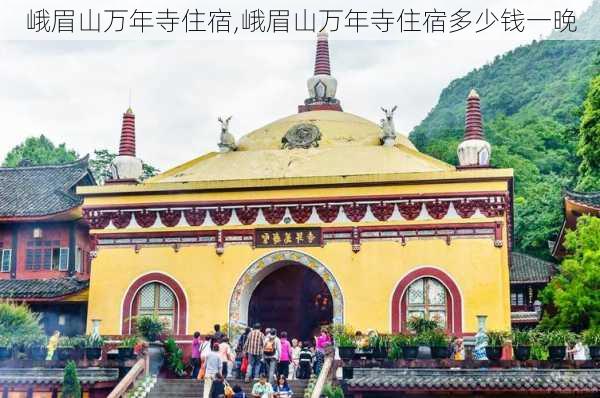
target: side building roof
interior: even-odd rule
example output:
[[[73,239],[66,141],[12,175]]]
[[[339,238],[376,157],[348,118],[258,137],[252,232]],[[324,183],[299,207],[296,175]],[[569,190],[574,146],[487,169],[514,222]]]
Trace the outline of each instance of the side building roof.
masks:
[[[72,163],[57,165],[14,167],[0,167],[0,218],[36,217],[52,215],[65,212],[79,206],[83,203],[83,198],[77,195],[75,191],[76,186],[97,185],[89,169],[89,160],[87,156]]]
[[[547,283],[558,270],[557,264],[550,262],[522,253],[514,252],[511,255],[510,284],[533,283]]]

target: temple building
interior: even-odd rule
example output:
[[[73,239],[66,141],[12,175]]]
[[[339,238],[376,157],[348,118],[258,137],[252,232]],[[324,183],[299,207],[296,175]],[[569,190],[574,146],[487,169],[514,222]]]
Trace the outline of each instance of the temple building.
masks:
[[[492,148],[485,138],[479,95],[473,90],[466,97],[465,136],[457,149],[460,166],[456,167],[419,152],[407,137],[397,132],[394,126],[395,107],[385,107],[379,124],[345,111],[336,95],[337,81],[331,71],[327,34],[318,35],[314,75],[308,79],[308,97],[296,112],[237,138],[229,127],[231,117],[222,117],[214,135],[219,151],[205,154],[145,181],[140,181],[141,163],[136,157],[135,117],[131,109],[124,114],[119,156],[113,164],[114,179],[103,186],[85,186],[77,189],[84,198],[83,208],[94,246],[88,313],[88,331],[93,319],[100,319],[102,335],[131,334],[133,316],[154,313],[166,321],[172,333],[185,338],[197,330],[208,333],[217,322],[233,329],[255,323],[287,331],[291,337],[308,338],[321,324],[348,324],[361,331],[400,332],[412,316],[437,320],[451,335],[472,336],[477,332],[477,315],[486,315],[488,329],[509,330],[511,326],[510,267],[512,232],[512,170],[490,168]]]
[[[84,199],[76,194],[77,187],[96,185],[95,181],[88,167],[88,159],[84,158],[75,162],[61,165],[7,167],[0,170],[0,298],[27,303],[34,311],[39,313],[46,333],[51,334],[55,329],[66,335],[82,334],[85,330],[90,266],[90,255],[91,247],[87,224],[83,222],[81,207]]]

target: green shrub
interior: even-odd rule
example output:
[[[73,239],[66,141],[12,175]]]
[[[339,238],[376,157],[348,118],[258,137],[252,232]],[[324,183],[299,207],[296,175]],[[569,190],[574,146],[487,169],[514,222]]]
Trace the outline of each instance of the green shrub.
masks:
[[[505,331],[501,331],[491,330],[486,333],[488,338],[488,345],[494,347],[502,347],[510,335]]]
[[[134,348],[138,341],[138,340],[137,336],[131,336],[124,338],[119,344],[118,348]]]
[[[341,387],[337,386],[333,386],[330,384],[326,384],[323,389],[322,394],[323,395],[328,398],[344,398],[344,393]]]
[[[13,342],[12,339],[7,336],[1,335],[0,336],[0,347],[5,347],[7,348],[12,347]]]
[[[520,330],[516,329],[512,331],[511,336],[512,345],[515,347],[524,346],[532,346],[533,335],[531,331],[527,330]]]
[[[424,333],[428,341],[427,345],[434,347],[448,347],[450,342],[449,338],[446,334],[444,330],[440,329],[436,329],[429,332]]]
[[[20,304],[16,304],[8,302],[0,302],[0,336],[6,336],[11,339],[15,338],[20,339],[26,336],[39,336],[44,334],[39,321],[39,315],[31,311],[28,306]]]
[[[339,347],[344,348],[352,348],[356,347],[355,338],[352,328],[342,325],[334,325],[332,328],[332,333],[334,340],[335,344]]]
[[[100,348],[104,345],[105,341],[106,340],[102,337],[98,335],[89,335],[85,336],[85,347],[88,348]]]
[[[417,335],[422,333],[434,331],[434,330],[439,328],[439,324],[435,321],[417,317],[413,317],[407,322],[408,329],[416,333]]]
[[[596,328],[591,328],[585,331],[582,336],[583,340],[583,343],[589,346],[600,346],[600,327],[594,327]]]
[[[81,386],[79,382],[75,362],[71,361],[68,361],[65,367],[64,372],[63,382],[62,389],[62,398],[82,398]]]
[[[137,330],[140,335],[145,339],[150,342],[158,340],[160,336],[163,332],[165,328],[163,323],[158,317],[154,316],[138,316],[135,320]]]
[[[61,348],[75,348],[74,343],[74,341],[69,337],[65,336],[61,336],[58,341],[58,347]]]
[[[183,352],[172,337],[169,337],[165,342],[165,351],[167,366],[173,373],[179,376],[184,376],[184,371]]]
[[[567,330],[560,329],[541,332],[540,337],[540,343],[546,347],[559,346],[564,346],[576,342],[577,338],[576,334]]]
[[[388,349],[390,344],[390,336],[386,335],[381,335],[375,334],[369,337],[369,345],[371,348],[378,349]]]

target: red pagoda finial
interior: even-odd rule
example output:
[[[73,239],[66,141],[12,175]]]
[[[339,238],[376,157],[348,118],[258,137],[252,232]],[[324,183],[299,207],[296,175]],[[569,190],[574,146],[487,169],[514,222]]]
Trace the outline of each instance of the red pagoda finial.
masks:
[[[331,71],[329,53],[328,38],[328,34],[325,32],[319,32],[317,38],[317,42],[315,64],[314,75],[331,75]]]
[[[123,115],[122,129],[121,134],[119,152],[119,156],[127,156],[136,157],[135,125],[135,116],[131,108],[128,108],[126,112]]]
[[[473,88],[468,95],[465,118],[465,125],[464,140],[478,139],[483,140],[484,139],[483,124],[483,120],[480,105],[480,98],[477,92]]]

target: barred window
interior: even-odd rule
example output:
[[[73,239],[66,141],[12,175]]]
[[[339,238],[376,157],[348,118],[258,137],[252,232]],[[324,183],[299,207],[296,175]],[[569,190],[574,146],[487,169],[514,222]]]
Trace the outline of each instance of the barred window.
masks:
[[[431,320],[435,320],[442,328],[446,328],[447,320],[447,291],[443,284],[432,278],[422,278],[413,282],[408,288],[406,292],[406,319],[409,320],[416,317]]]
[[[167,330],[173,331],[175,320],[176,300],[174,295],[170,288],[160,283],[153,282],[146,285],[141,288],[137,295],[137,315],[140,316],[145,315],[156,316],[165,323]]]

